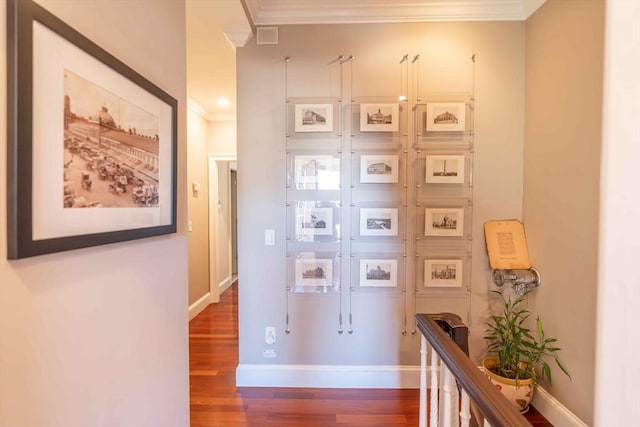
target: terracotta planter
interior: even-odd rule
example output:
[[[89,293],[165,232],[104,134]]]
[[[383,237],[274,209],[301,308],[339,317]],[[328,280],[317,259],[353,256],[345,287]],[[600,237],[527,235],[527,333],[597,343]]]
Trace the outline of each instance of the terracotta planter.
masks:
[[[483,360],[484,373],[495,386],[513,404],[516,409],[522,413],[528,411],[530,403],[533,397],[534,387],[532,378],[515,380],[500,376],[490,370],[499,365],[499,361],[497,357],[490,357]]]

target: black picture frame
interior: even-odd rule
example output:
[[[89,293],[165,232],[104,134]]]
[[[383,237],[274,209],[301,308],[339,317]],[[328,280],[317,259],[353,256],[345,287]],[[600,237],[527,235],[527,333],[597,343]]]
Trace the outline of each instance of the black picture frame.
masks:
[[[162,235],[176,233],[177,193],[177,100],[89,39],[31,0],[7,0],[7,42],[8,134],[7,155],[8,259],[16,259]],[[93,67],[91,82],[78,77],[78,81],[115,98],[122,105],[117,110],[122,122],[106,119],[101,115],[76,115],[70,109],[69,93],[80,94],[77,98],[87,98],[78,85],[75,92],[70,92],[69,73],[75,78],[75,68]],[[71,160],[83,163],[95,191],[90,194],[83,184],[81,191],[103,201],[115,200],[119,202],[86,201],[85,197],[74,197],[78,181],[67,181],[67,155],[78,143],[79,151],[71,155]],[[56,44],[69,53],[69,67],[62,52],[60,62],[64,68],[40,70],[47,64],[48,43]],[[117,168],[112,175],[107,174],[102,183],[95,177],[108,167]],[[142,123],[149,124],[142,130],[131,129],[131,124]],[[71,120],[76,124],[77,136],[67,129]],[[113,86],[98,83],[101,78],[103,82],[114,82]],[[107,182],[112,193],[103,191]],[[46,135],[47,145],[42,142],[42,135]],[[93,111],[107,111],[104,106]],[[49,159],[50,149],[56,154]],[[79,208],[80,205],[97,207]],[[78,172],[74,165],[73,176]]]

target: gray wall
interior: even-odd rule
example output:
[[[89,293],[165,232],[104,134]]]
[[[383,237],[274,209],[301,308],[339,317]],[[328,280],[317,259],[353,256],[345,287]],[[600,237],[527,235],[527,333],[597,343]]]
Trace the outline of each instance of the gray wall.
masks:
[[[240,364],[270,364],[401,365],[418,363],[419,336],[400,335],[404,314],[404,295],[381,293],[351,294],[351,303],[354,319],[354,334],[338,334],[338,314],[342,303],[343,316],[348,312],[349,293],[321,295],[293,295],[289,297],[291,335],[284,334],[286,306],[285,245],[285,224],[284,57],[289,55],[289,97],[337,96],[336,68],[326,65],[339,55],[355,55],[353,66],[354,96],[398,96],[400,88],[400,60],[404,54],[420,54],[420,94],[470,92],[474,85],[470,54],[476,53],[476,89],[473,244],[472,293],[461,305],[465,311],[471,307],[472,355],[476,360],[485,347],[481,341],[483,323],[487,313],[487,291],[491,286],[482,228],[484,221],[500,218],[520,218],[522,213],[522,174],[524,111],[524,22],[500,22],[495,23],[461,23],[292,26],[280,27],[278,46],[256,46],[254,39],[238,51],[238,106],[239,235],[240,265]],[[263,359],[264,326],[277,326],[277,359]],[[418,303],[417,311],[422,312],[461,304],[445,298],[422,299]],[[407,312],[410,331],[413,327],[413,265],[407,271]],[[264,246],[264,229],[276,229],[276,246]],[[415,213],[412,207],[409,218],[409,236],[415,232]]]
[[[527,21],[526,50],[524,217],[532,262],[541,270],[544,284],[531,296],[531,310],[540,315],[548,335],[557,337],[562,351],[561,356],[573,376],[572,382],[555,368],[553,387],[547,389],[590,426],[593,419],[598,246],[603,83],[604,1],[582,1],[577,9],[572,2],[549,0]]]
[[[0,275],[0,425],[15,427],[157,426],[187,426],[189,421],[188,392],[187,280],[186,193],[179,190],[177,234],[7,262],[6,203],[6,119],[5,38],[6,7],[3,1],[0,8],[0,141]],[[178,131],[179,189],[186,186],[186,123],[185,16],[183,3],[131,0],[56,1],[40,0],[39,3],[176,98],[179,104]]]

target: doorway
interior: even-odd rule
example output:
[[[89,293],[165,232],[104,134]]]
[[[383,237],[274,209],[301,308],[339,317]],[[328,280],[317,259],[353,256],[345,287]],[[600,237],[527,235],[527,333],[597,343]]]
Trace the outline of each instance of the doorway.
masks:
[[[238,224],[237,219],[237,165],[234,161],[231,165],[230,176],[230,189],[231,211],[231,241],[232,273],[233,281],[237,280],[238,268],[237,232],[237,228]]]
[[[210,253],[209,257],[210,273],[210,288],[211,302],[218,303],[220,296],[237,278],[237,169],[235,157],[209,155],[209,241]]]

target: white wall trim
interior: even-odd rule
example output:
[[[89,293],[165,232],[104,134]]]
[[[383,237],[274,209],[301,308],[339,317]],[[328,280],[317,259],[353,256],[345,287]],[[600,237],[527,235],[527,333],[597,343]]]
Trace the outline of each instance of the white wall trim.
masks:
[[[226,278],[218,284],[218,289],[219,295],[220,295],[231,286],[233,282],[232,277],[233,276],[230,276]]]
[[[587,427],[587,424],[585,423],[557,400],[548,392],[544,388],[538,387],[534,395],[532,403],[535,408],[552,424],[556,427]]]
[[[256,25],[317,24],[370,23],[407,22],[488,21],[524,21],[546,0],[521,0],[517,1],[505,0],[451,0],[447,2],[427,2],[416,0],[411,0],[400,2],[358,2],[359,4],[340,2],[304,2],[295,6],[288,2],[267,2],[261,0],[248,2],[249,9]]]
[[[189,322],[194,318],[201,312],[210,304],[211,300],[211,294],[212,293],[208,292],[195,302],[189,306],[188,313],[189,311]]]
[[[241,387],[300,387],[323,388],[419,388],[419,382],[420,366],[350,366],[328,365],[262,365],[240,364],[236,371],[236,386]]]

